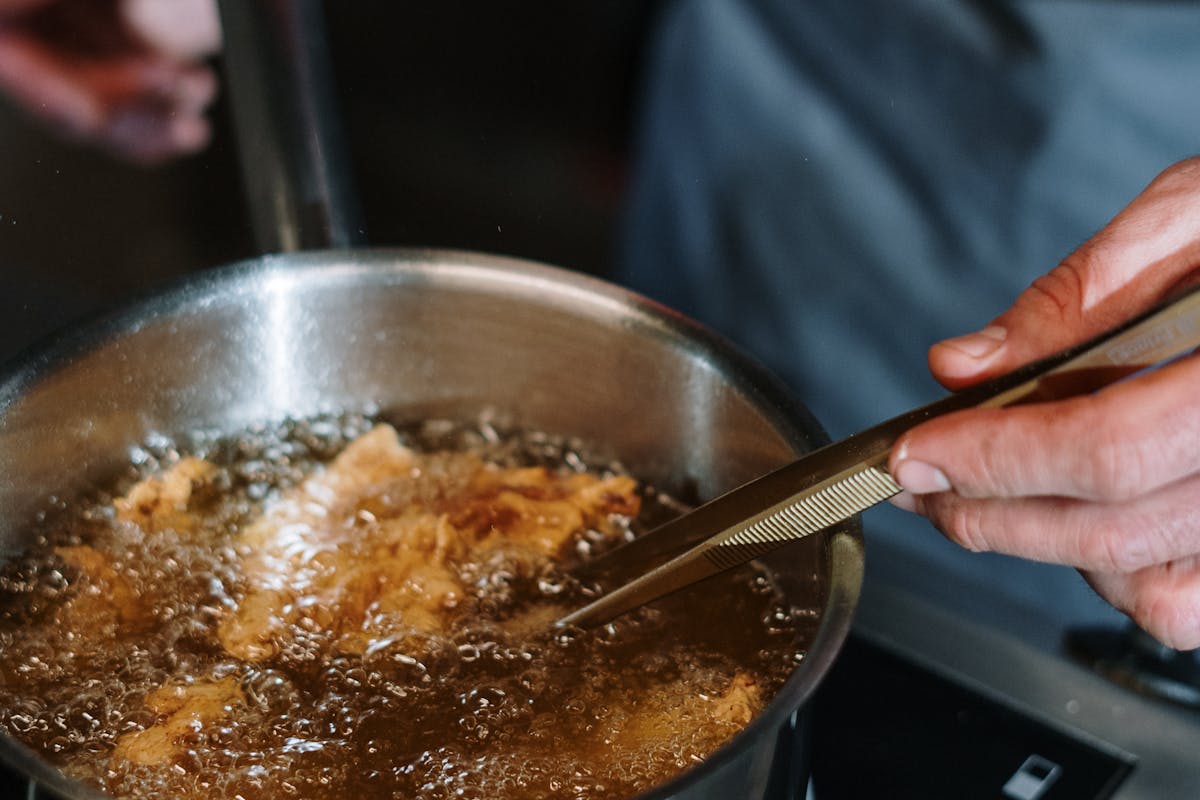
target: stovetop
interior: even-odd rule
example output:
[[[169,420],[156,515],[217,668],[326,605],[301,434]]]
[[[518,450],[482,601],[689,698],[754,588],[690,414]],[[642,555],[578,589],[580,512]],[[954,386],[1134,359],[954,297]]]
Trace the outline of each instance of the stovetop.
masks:
[[[1025,712],[979,686],[922,666],[886,646],[857,634],[848,642],[815,707],[813,778],[815,798],[889,797],[894,798],[969,798],[1002,797],[1014,800],[1093,800],[1112,797],[1138,763],[1134,754]]]
[[[813,783],[808,794],[816,800],[847,798],[997,798],[1001,800],[1131,800],[1200,797],[1200,712],[1139,696],[1058,655],[1038,650],[1009,636],[933,606],[898,587],[868,581],[850,640],[822,687],[814,707]]]

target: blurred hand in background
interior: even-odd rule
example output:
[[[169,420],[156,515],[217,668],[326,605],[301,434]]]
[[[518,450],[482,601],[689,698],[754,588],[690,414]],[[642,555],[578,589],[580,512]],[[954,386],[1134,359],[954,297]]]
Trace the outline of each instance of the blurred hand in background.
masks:
[[[214,0],[0,0],[0,90],[21,108],[69,138],[90,143],[128,160],[150,164],[198,151],[208,144],[211,125],[204,114],[216,95],[217,78],[204,60],[220,47],[220,27]]]

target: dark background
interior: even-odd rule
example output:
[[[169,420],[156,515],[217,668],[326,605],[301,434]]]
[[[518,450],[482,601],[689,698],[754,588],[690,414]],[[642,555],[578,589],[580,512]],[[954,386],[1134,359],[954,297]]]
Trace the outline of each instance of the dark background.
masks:
[[[655,5],[640,1],[399,4],[380,0],[325,5],[337,90],[370,244],[456,247],[516,255],[603,275],[610,262],[626,174],[639,64]],[[0,360],[10,358],[31,341],[86,314],[105,309],[187,273],[255,255],[226,105],[220,100],[212,111],[215,139],[202,154],[158,167],[139,167],[57,138],[0,98]]]

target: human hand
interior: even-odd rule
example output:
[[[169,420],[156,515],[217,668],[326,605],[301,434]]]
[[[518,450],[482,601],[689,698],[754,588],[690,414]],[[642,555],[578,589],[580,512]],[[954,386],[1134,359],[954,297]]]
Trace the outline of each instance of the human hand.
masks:
[[[1077,567],[1100,595],[1165,644],[1180,650],[1200,647],[1200,355],[1194,353],[1160,368],[1083,397],[1002,409],[974,409],[937,418],[904,434],[893,449],[888,470],[906,490],[896,504],[927,516],[950,539],[971,550],[992,551]],[[982,331],[935,344],[928,357],[933,375],[950,389],[958,389],[1008,371],[1092,337],[1154,305],[1171,292],[1200,278],[1200,159],[1191,159],[1169,167],[1092,239],[1019,296],[1013,306]]]
[[[93,143],[119,156],[142,163],[154,163],[203,149],[211,134],[205,111],[216,94],[216,77],[202,59],[217,49],[221,38],[214,0],[0,0],[0,89],[26,111],[71,138]]]

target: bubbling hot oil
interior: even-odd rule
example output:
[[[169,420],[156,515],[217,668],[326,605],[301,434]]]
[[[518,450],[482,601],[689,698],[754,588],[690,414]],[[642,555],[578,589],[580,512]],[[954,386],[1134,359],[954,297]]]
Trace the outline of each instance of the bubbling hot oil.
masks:
[[[346,416],[291,422],[229,439],[197,436],[184,443],[158,439],[135,451],[128,474],[111,490],[45,520],[35,548],[0,573],[0,726],[75,777],[121,797],[306,798],[621,798],[646,790],[703,759],[737,730],[728,720],[705,718],[706,699],[719,696],[736,676],[747,676],[769,700],[793,668],[815,624],[813,610],[786,607],[766,575],[750,567],[713,579],[724,585],[680,594],[594,630],[555,630],[543,624],[518,632],[500,622],[530,608],[579,606],[590,594],[553,564],[532,571],[501,556],[468,567],[471,610],[442,633],[373,642],[361,655],[339,654],[317,630],[300,631],[276,657],[256,664],[235,659],[215,643],[214,628],[235,602],[240,557],[230,538],[260,512],[264,498],[295,483],[371,426],[367,418]],[[145,698],[166,683],[234,678],[246,702],[236,715],[193,728],[169,765],[149,767],[111,757],[119,739],[156,723]],[[200,455],[220,467],[198,531],[145,533],[115,522],[111,500],[135,481],[178,460],[182,451]],[[502,466],[541,464],[569,470],[615,471],[619,466],[593,460],[579,443],[531,432],[503,433],[479,420],[469,426],[436,421],[402,428],[406,444],[418,450],[471,450]],[[80,544],[118,555],[111,566],[140,597],[153,598],[152,618],[131,626],[113,613],[68,614],[68,598],[90,588],[52,549]],[[679,503],[646,488],[640,519],[624,521],[621,539],[678,513]],[[582,556],[615,543],[594,531],[581,535],[576,547]]]

